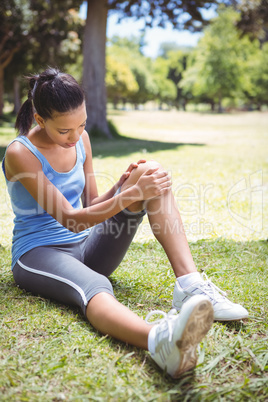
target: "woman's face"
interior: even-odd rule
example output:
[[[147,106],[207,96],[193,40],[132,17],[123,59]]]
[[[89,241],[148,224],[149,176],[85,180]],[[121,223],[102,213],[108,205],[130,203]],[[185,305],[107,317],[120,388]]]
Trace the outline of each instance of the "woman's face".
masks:
[[[47,136],[48,141],[61,146],[65,148],[69,148],[75,146],[79,139],[85,128],[87,116],[86,111],[85,103],[84,103],[76,109],[75,109],[63,114],[53,113],[52,118],[45,120],[38,115],[35,115],[36,120],[40,127],[45,130]]]

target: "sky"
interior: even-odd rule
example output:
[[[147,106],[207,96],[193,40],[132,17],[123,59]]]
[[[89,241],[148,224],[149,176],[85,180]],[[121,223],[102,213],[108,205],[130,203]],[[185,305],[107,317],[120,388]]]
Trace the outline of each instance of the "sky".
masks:
[[[202,33],[195,33],[193,34],[188,31],[182,31],[174,30],[171,24],[164,29],[157,27],[146,29],[145,38],[147,45],[143,47],[143,52],[145,56],[154,58],[157,57],[160,45],[164,42],[174,42],[180,46],[195,46],[202,35]],[[107,37],[110,38],[115,35],[124,37],[139,36],[143,25],[143,21],[136,21],[132,18],[127,18],[119,24],[117,24],[117,18],[116,14],[112,14],[108,17],[107,32]],[[83,3],[80,10],[80,15],[82,18],[86,18],[86,3]],[[205,17],[209,18],[216,14],[212,11],[207,11]]]

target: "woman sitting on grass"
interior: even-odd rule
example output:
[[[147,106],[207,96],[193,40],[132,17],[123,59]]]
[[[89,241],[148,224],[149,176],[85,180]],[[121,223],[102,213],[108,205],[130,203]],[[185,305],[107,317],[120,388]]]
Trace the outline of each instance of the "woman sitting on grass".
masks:
[[[80,306],[88,321],[99,331],[122,341],[148,350],[156,363],[174,377],[194,367],[197,359],[196,346],[207,333],[214,320],[238,320],[247,317],[247,311],[241,306],[230,302],[218,288],[197,272],[183,229],[181,218],[173,197],[169,175],[158,163],[142,160],[131,164],[118,181],[107,193],[99,196],[93,171],[91,145],[85,126],[87,118],[83,91],[73,77],[50,68],[42,73],[29,78],[28,98],[20,109],[16,123],[19,135],[8,147],[2,164],[15,216],[12,251],[12,268],[16,284],[30,292],[65,303]],[[176,277],[172,307],[181,312],[176,315],[174,310],[153,326],[139,317],[117,301],[108,278],[121,262],[146,211],[155,236],[166,252]],[[171,232],[173,221],[179,221],[179,231]],[[34,118],[37,125],[31,129]]]

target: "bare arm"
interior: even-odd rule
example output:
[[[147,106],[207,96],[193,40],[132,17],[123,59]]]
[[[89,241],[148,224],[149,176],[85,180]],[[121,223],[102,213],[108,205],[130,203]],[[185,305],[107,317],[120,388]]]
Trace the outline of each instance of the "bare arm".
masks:
[[[82,199],[83,207],[87,207],[101,203],[113,197],[117,190],[124,182],[129,176],[132,170],[136,168],[140,163],[147,162],[143,158],[136,163],[132,163],[128,168],[122,175],[118,181],[105,193],[99,196],[97,190],[97,186],[94,173],[93,164],[92,151],[90,142],[89,137],[85,130],[82,135],[85,150],[86,154],[86,159],[84,165],[85,183],[85,187],[82,195]]]
[[[150,169],[140,178],[136,184],[116,196],[100,202],[80,210],[74,209],[68,201],[63,195],[47,178],[43,173],[41,164],[37,158],[23,145],[15,141],[8,149],[6,154],[5,165],[7,174],[10,180],[14,181],[19,180],[28,191],[43,209],[64,226],[74,232],[79,232],[87,228],[95,225],[113,216],[129,206],[134,202],[155,197],[165,190],[164,184],[158,185],[154,176],[155,169]]]

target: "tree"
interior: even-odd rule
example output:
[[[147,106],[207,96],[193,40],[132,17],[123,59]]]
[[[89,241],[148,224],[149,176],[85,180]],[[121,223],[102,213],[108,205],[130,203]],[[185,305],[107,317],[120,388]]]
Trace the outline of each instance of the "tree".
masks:
[[[247,0],[243,0],[237,4],[237,9],[240,10],[240,18],[237,25],[240,30],[245,34],[247,34],[253,39],[258,38],[261,44],[268,41],[268,0],[253,0],[249,1]]]
[[[60,66],[72,61],[74,61],[80,49],[82,32],[83,32],[83,22],[78,15],[80,0],[59,0],[55,1],[35,0],[30,0],[30,11],[32,18],[32,23],[29,32],[29,38],[31,42],[32,51],[30,55],[31,62],[34,67],[40,69],[47,65],[55,66],[56,65]]]
[[[249,80],[249,84],[247,88],[246,94],[251,103],[255,104],[260,111],[262,105],[268,105],[268,43],[263,44],[261,50],[256,42],[252,44],[252,49],[247,65],[247,76]]]
[[[2,0],[0,4],[0,117],[3,113],[3,108],[4,104],[3,100],[4,92],[4,73],[5,69],[9,66],[14,56],[21,48],[27,34],[24,31],[25,26],[24,21],[24,13],[25,3],[18,4],[15,0]]]
[[[113,37],[111,41],[111,46],[108,46],[108,55],[110,55],[119,62],[127,65],[131,71],[137,85],[137,89],[128,93],[126,99],[128,101],[132,103],[137,108],[139,104],[143,104],[146,102],[155,98],[158,90],[157,85],[154,78],[153,63],[151,59],[146,57],[142,54],[143,38],[142,37],[133,37],[129,39],[127,38]]]
[[[184,71],[187,69],[189,62],[190,55],[193,49],[187,47],[175,50],[171,50],[167,52],[166,57],[168,61],[169,71],[168,78],[173,81],[176,87],[175,107],[179,109],[181,106],[185,111],[186,105],[188,101],[191,96],[191,92],[183,91],[180,85]]]
[[[208,98],[218,103],[219,112],[222,110],[222,101],[224,97],[231,98],[243,93],[247,80],[245,75],[246,65],[244,61],[247,57],[249,42],[247,38],[240,39],[240,34],[236,28],[236,24],[239,17],[238,13],[229,8],[225,8],[220,11],[219,15],[206,30],[198,45],[195,55],[195,61],[191,67],[185,72],[183,80],[181,84],[182,88],[189,90],[192,84],[192,91],[195,96]]]
[[[132,60],[131,69],[134,75],[137,82],[139,88],[138,91],[129,96],[129,101],[134,104],[135,108],[137,109],[139,104],[143,104],[150,100],[152,100],[156,98],[158,90],[156,83],[153,76],[153,72],[152,61],[148,58],[143,57],[145,56],[141,56]]]
[[[106,30],[108,10],[114,10],[118,12],[121,18],[128,17],[143,18],[146,26],[158,25],[163,27],[169,20],[177,29],[188,29],[192,31],[201,30],[205,22],[202,16],[201,9],[215,6],[215,0],[198,0],[192,1],[184,0],[174,1],[176,0],[136,1],[132,0],[127,2],[123,0],[87,0],[87,16],[84,37],[84,41],[83,52],[84,56],[83,69],[83,85],[85,89],[87,100],[87,106],[88,120],[87,127],[89,130],[95,127],[104,132],[107,137],[111,137],[106,120],[106,100],[105,77],[105,60]]]
[[[76,4],[77,10],[81,0],[60,0],[53,2],[49,2],[42,0],[4,0],[1,4],[1,18],[0,22],[1,42],[1,51],[0,72],[8,66],[5,83],[10,88],[14,82],[17,95],[13,98],[18,101],[19,83],[17,76],[24,75],[38,71],[48,65],[55,66],[60,66],[75,60],[76,55],[80,50],[81,41],[78,36],[82,34],[82,21],[78,16],[78,12],[70,7]],[[0,102],[3,106],[3,98],[0,94]]]
[[[106,74],[106,86],[108,98],[112,100],[115,109],[117,108],[117,104],[119,100],[123,100],[123,102],[133,94],[138,91],[139,87],[131,70],[127,64],[117,60],[112,56],[107,55],[106,60],[107,71]]]
[[[159,108],[162,109],[162,103],[166,103],[171,104],[176,98],[177,91],[176,86],[173,81],[168,78],[169,70],[169,65],[168,60],[163,58],[159,57],[154,61],[153,68],[153,76],[156,84],[157,90],[156,97],[159,102]]]

